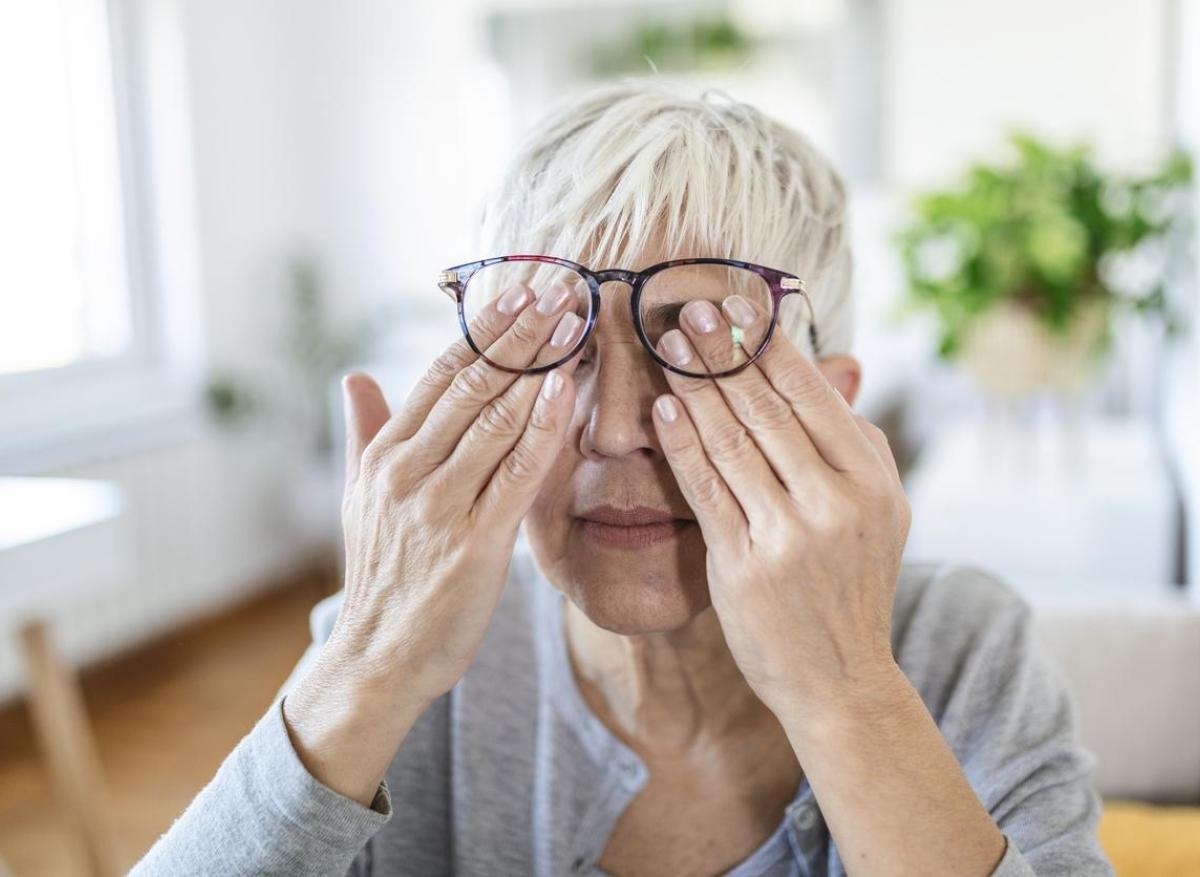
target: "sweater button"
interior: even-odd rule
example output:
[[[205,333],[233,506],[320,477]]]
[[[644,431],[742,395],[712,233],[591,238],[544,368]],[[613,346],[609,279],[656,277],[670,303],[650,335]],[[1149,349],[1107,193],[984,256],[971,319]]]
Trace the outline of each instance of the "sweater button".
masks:
[[[817,817],[812,805],[805,805],[798,808],[795,813],[794,820],[797,827],[801,830],[807,830],[813,827],[816,822]]]

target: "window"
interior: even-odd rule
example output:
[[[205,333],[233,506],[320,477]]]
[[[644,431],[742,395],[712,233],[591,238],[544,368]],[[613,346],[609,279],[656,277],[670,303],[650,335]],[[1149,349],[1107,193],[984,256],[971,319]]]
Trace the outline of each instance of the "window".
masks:
[[[105,0],[31,0],[0,4],[0,230],[0,377],[112,360],[129,355],[135,342],[133,302],[130,295],[108,15]]]

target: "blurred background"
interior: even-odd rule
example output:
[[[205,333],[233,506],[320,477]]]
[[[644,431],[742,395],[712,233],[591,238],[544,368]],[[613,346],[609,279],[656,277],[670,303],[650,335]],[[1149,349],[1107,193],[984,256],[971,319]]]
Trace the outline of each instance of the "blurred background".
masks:
[[[1099,756],[1096,781],[1107,801],[1101,837],[1121,874],[1200,874],[1200,344],[1197,340],[1197,198],[1189,158],[1200,146],[1200,5],[1190,0],[661,0],[461,0],[432,4],[321,0],[5,0],[0,6],[0,859],[17,875],[116,873],[130,866],[195,794],[268,704],[307,642],[306,610],[339,587],[341,440],[338,377],[352,367],[371,370],[396,402],[458,331],[453,309],[434,283],[441,268],[482,257],[474,239],[482,200],[526,127],[557,97],[614,76],[657,76],[727,91],[809,134],[842,171],[849,187],[865,415],[885,427],[901,460],[914,514],[908,557],[961,560],[995,570],[1032,602],[1041,640],[1076,694],[1082,738]]]

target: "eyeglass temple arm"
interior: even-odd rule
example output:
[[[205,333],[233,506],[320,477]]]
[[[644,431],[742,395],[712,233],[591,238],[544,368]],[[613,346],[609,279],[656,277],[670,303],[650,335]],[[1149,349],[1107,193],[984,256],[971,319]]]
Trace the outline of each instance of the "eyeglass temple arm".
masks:
[[[441,271],[438,276],[438,287],[452,300],[457,301],[457,296],[459,289],[457,272],[451,271]]]
[[[783,277],[780,283],[781,289],[797,291],[805,301],[809,311],[810,317],[808,332],[814,355],[819,353],[819,340],[814,309],[803,280],[790,277]]]

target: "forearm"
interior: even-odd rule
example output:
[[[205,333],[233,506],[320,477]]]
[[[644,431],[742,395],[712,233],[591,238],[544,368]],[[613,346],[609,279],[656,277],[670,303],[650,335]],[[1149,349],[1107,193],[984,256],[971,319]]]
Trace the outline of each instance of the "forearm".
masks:
[[[305,770],[289,742],[279,703],[275,703],[227,758],[216,775],[132,871],[135,876],[201,874],[246,875],[314,875],[344,874],[368,840],[391,816],[390,800],[381,797],[374,808],[364,807],[320,784]]]
[[[892,875],[991,875],[1005,851],[1004,837],[980,802],[915,689],[893,663],[853,684],[825,686],[829,693],[818,698],[800,697],[777,712],[813,789],[848,874],[881,877]]]

